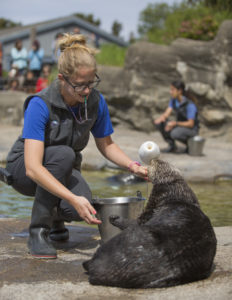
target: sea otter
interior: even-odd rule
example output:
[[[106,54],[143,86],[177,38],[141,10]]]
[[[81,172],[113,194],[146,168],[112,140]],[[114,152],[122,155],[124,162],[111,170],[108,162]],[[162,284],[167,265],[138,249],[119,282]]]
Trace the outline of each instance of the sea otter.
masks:
[[[126,288],[156,288],[173,286],[207,278],[211,274],[214,257],[216,252],[216,239],[215,234],[209,219],[201,210],[196,196],[181,175],[179,171],[169,164],[168,162],[158,159],[152,161],[148,169],[148,175],[149,179],[154,185],[145,209],[136,221],[131,221],[123,219],[118,216],[111,216],[109,221],[123,231],[98,248],[96,252],[90,260],[84,262],[83,266],[87,272],[90,284],[99,285],[112,286]]]

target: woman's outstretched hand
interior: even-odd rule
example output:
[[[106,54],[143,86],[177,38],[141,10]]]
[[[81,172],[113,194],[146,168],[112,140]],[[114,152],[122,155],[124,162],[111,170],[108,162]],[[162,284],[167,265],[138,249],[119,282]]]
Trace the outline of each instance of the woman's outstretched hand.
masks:
[[[166,118],[165,119],[164,115],[161,115],[161,116],[154,120],[153,123],[155,124],[159,124],[163,122],[165,122]]]
[[[165,129],[165,131],[171,131],[177,124],[177,122],[175,121],[170,121],[166,124]]]
[[[73,202],[74,209],[75,208],[80,216],[86,223],[91,224],[100,224],[102,223],[101,220],[100,220],[95,217],[96,213],[96,211],[86,198],[82,196],[76,196],[76,200],[74,204]]]
[[[129,168],[131,172],[139,176],[140,177],[145,178],[143,179],[148,180],[148,174],[147,167],[136,165],[138,164],[132,164],[130,168]]]

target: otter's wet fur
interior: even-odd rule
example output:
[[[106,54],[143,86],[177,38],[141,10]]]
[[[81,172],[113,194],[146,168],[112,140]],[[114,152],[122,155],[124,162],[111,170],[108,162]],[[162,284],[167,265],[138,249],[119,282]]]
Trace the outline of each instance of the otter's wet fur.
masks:
[[[144,211],[136,221],[129,221],[116,216],[111,216],[110,220],[112,224],[122,229],[122,232],[117,235],[98,248],[92,259],[84,262],[83,267],[87,270],[90,284],[130,288],[156,288],[173,286],[203,279],[210,275],[216,250],[216,239],[214,231],[208,218],[201,210],[196,196],[181,175],[179,171],[166,162],[161,160],[154,160],[148,168],[148,177],[153,184],[153,188]]]

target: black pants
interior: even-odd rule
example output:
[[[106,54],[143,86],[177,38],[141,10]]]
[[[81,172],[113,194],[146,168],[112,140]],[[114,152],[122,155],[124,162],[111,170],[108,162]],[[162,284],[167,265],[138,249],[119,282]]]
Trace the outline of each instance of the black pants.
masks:
[[[178,126],[169,131],[165,131],[165,127],[167,122],[162,122],[159,124],[155,124],[156,127],[160,132],[164,139],[170,146],[174,146],[174,143],[176,139],[184,144],[187,144],[188,139],[198,134],[198,129],[194,128],[190,128]]]
[[[62,146],[52,146],[45,148],[43,165],[53,176],[63,184],[72,192],[77,195],[86,197],[91,202],[92,197],[90,189],[86,182],[79,171],[73,168],[75,160],[75,153],[70,147],[61,145]],[[76,210],[69,203],[64,200],[60,199],[38,185],[28,177],[27,177],[25,172],[24,155],[21,155],[18,159],[13,162],[7,164],[7,170],[13,175],[13,188],[18,191],[18,192],[27,196],[34,196],[39,202],[48,207],[57,207],[61,217],[65,221],[80,221],[81,219]]]

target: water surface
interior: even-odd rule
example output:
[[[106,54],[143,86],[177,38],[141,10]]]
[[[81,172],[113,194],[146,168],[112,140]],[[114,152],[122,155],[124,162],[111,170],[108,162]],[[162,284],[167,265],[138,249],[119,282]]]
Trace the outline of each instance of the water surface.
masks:
[[[214,184],[204,183],[201,184],[197,183],[190,183],[191,187],[198,197],[201,207],[204,212],[211,220],[213,226],[225,226],[232,225],[232,182],[228,180],[229,181],[219,181]],[[128,185],[122,185],[108,179],[117,174],[115,171],[83,171],[82,173],[88,182],[92,191],[93,197],[106,198],[120,196],[130,197],[135,195],[139,189],[142,193],[143,197],[147,198],[147,197],[150,192],[152,187],[152,183],[140,183]],[[33,198],[24,196],[13,190],[12,187],[8,186],[1,182],[0,183],[0,216],[26,218],[30,217],[33,199]]]

